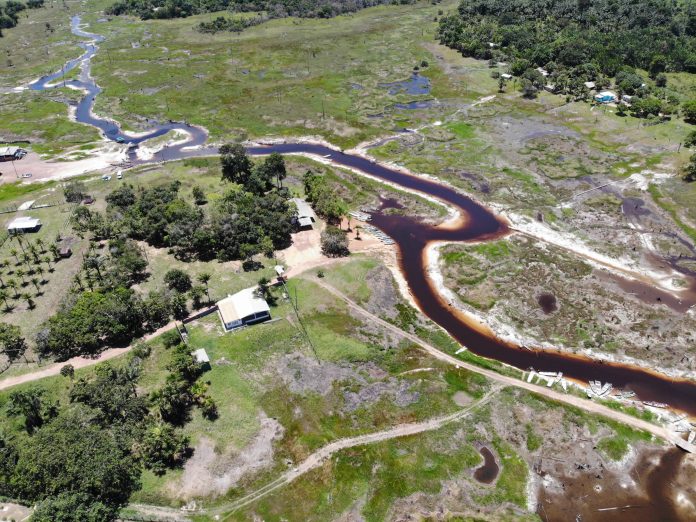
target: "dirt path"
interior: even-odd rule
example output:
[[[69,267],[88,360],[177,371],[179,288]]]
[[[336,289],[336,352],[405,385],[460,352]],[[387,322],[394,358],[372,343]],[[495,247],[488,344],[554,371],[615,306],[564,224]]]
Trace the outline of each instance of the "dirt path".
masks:
[[[472,410],[487,403],[503,386],[496,386],[478,400],[467,407],[452,414],[419,422],[399,425],[390,429],[349,438],[340,439],[324,446],[312,454],[301,463],[276,479],[253,492],[229,504],[216,509],[215,513],[227,513],[221,520],[226,520],[236,511],[258,500],[279,488],[284,486],[311,470],[319,466],[336,452],[355,446],[378,443],[387,440],[421,433],[438,429],[447,424],[461,419],[470,414]]]
[[[44,368],[32,372],[5,378],[0,381],[0,390],[52,376],[58,375],[63,366],[70,364],[76,369],[91,366],[120,356],[128,352],[139,342],[146,342],[174,328],[176,323],[182,321],[171,321],[171,322],[155,331],[148,334],[140,338],[133,344],[127,347],[121,348],[110,348],[101,352],[99,356],[91,358],[80,356],[69,359],[65,361],[49,365]],[[198,310],[192,316],[198,316],[205,310]]]
[[[524,381],[513,377],[502,375],[494,371],[485,369],[463,361],[440,350],[425,342],[414,335],[407,332],[369,312],[345,295],[321,279],[313,278],[314,282],[335,296],[343,300],[353,309],[389,331],[406,338],[418,345],[432,356],[446,363],[481,374],[493,381],[506,385],[518,387],[549,398],[561,403],[570,405],[592,413],[600,415],[625,424],[637,429],[646,431],[659,438],[677,445],[688,451],[696,453],[696,445],[688,444],[675,433],[665,428],[589,400]]]

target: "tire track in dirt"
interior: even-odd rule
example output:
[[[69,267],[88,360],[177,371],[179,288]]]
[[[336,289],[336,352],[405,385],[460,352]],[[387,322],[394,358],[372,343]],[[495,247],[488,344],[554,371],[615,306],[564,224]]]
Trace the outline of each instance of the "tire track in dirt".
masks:
[[[221,508],[216,509],[216,512],[223,512],[227,515],[220,520],[227,520],[233,513],[246,506],[259,500],[279,488],[288,484],[304,474],[321,465],[334,454],[342,450],[356,446],[378,443],[383,441],[422,433],[439,429],[446,424],[460,420],[467,416],[475,409],[489,402],[503,386],[499,385],[489,391],[481,398],[467,407],[452,414],[434,418],[425,421],[400,425],[386,430],[337,440],[324,446],[315,452],[297,466],[260,488]]]

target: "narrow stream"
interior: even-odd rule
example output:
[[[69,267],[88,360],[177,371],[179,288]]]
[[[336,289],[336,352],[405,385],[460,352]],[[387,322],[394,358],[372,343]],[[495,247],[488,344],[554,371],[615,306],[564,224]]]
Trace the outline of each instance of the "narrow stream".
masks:
[[[491,332],[455,308],[439,294],[428,274],[426,251],[433,242],[485,241],[505,236],[510,231],[504,220],[470,198],[449,187],[431,180],[397,171],[359,156],[347,154],[318,144],[284,143],[275,145],[251,147],[247,151],[253,155],[265,155],[273,152],[309,154],[328,158],[338,165],[350,168],[410,190],[416,191],[436,198],[459,211],[462,218],[454,225],[435,226],[419,222],[415,217],[375,213],[372,223],[394,239],[398,248],[401,267],[412,294],[422,311],[475,354],[494,359],[524,370],[532,367],[538,371],[562,371],[566,377],[585,382],[596,380],[612,383],[615,387],[634,391],[639,399],[665,403],[696,417],[696,382],[676,379],[628,365],[595,361],[587,357],[540,349],[522,348],[497,339]],[[175,129],[187,132],[191,139],[167,150],[167,160],[216,154],[216,147],[203,147],[208,136],[204,129],[179,122],[155,124],[151,130],[137,137],[123,132],[116,122],[95,116],[92,112],[95,99],[101,90],[90,76],[90,61],[104,37],[80,30],[80,16],[72,19],[72,33],[90,40],[79,45],[86,51],[79,59],[69,61],[64,68],[66,73],[80,65],[79,79],[66,81],[67,85],[84,90],[88,94],[77,104],[76,121],[98,127],[107,138],[115,141],[121,139],[130,143],[129,156],[134,164],[153,163],[136,159],[137,144]],[[31,83],[30,89],[42,90],[54,87],[63,74],[62,70]]]

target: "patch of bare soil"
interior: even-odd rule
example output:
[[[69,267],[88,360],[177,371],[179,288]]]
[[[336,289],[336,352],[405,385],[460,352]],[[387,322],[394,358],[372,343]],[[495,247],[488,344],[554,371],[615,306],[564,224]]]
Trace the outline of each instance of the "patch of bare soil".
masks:
[[[392,319],[398,315],[396,306],[401,300],[389,269],[380,264],[371,270],[366,275],[366,282],[371,291],[370,297],[365,306],[367,310],[374,314]]]
[[[230,489],[238,484],[245,475],[255,473],[273,464],[273,443],[282,437],[284,430],[278,421],[260,413],[260,430],[251,442],[244,448],[238,452],[226,455],[221,455],[216,452],[213,441],[203,436],[195,447],[193,456],[186,462],[181,478],[171,486],[172,493],[176,498],[185,499],[204,497],[216,497],[224,494]]]
[[[366,498],[363,496],[356,501],[349,509],[337,517],[333,522],[363,522],[366,520],[362,515],[362,511],[366,501]]]
[[[292,393],[300,394],[315,393],[326,396],[331,390],[334,382],[353,379],[363,379],[353,368],[345,364],[341,365],[326,361],[319,364],[316,359],[300,353],[293,353],[282,356],[275,361],[273,367],[283,382]]]
[[[452,399],[454,403],[461,407],[465,407],[472,403],[472,397],[466,393],[462,391],[458,391],[453,394]]]
[[[325,360],[319,365],[316,360],[301,353],[293,353],[278,358],[274,363],[274,368],[283,382],[291,392],[299,394],[315,393],[325,396],[332,392],[335,383],[341,383],[344,404],[343,411],[353,412],[361,408],[371,406],[383,398],[387,398],[399,407],[405,407],[418,401],[421,395],[414,390],[412,382],[391,377],[373,363],[352,364],[350,363],[336,364]]]
[[[365,385],[357,391],[344,391],[345,408],[348,412],[352,412],[360,408],[371,406],[384,397],[389,397],[398,407],[405,407],[418,401],[420,397],[419,392],[412,390],[412,383],[405,381],[400,381],[390,377],[389,379]]]

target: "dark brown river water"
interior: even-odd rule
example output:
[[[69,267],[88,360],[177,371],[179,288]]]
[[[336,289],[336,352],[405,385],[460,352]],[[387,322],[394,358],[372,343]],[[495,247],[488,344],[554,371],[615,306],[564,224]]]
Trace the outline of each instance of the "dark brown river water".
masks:
[[[693,467],[681,467],[687,454],[676,448],[665,450],[647,450],[639,454],[634,465],[625,471],[580,472],[571,476],[549,473],[563,485],[562,492],[549,492],[542,483],[539,489],[537,513],[543,522],[562,522],[578,520],[585,522],[610,522],[627,520],[631,522],[690,522],[694,520],[694,510],[693,505],[696,501]],[[679,502],[678,497],[682,497],[686,502]]]
[[[359,156],[343,153],[321,145],[302,143],[285,143],[264,147],[250,147],[249,153],[257,155],[280,153],[308,153],[329,158],[338,165],[349,167],[404,188],[434,197],[460,212],[462,218],[453,226],[435,226],[422,223],[410,216],[377,214],[373,215],[373,223],[394,239],[400,253],[401,268],[416,301],[424,313],[474,353],[523,369],[534,368],[538,371],[562,371],[566,376],[580,381],[599,380],[611,383],[615,386],[634,391],[640,399],[662,402],[696,417],[696,383],[672,379],[652,372],[629,366],[596,362],[588,358],[539,349],[527,350],[499,340],[488,330],[456,310],[437,293],[427,275],[426,249],[430,243],[441,241],[461,242],[491,240],[505,236],[509,231],[506,223],[483,206],[452,188],[428,179],[407,174],[381,165]],[[129,156],[135,165],[154,161],[137,161],[135,153],[140,142],[176,128],[190,133],[189,140],[167,150],[167,160],[216,154],[216,147],[205,147],[207,131],[181,122],[158,123],[144,136],[135,138],[123,133],[116,122],[94,116],[91,109],[100,90],[90,73],[91,61],[104,37],[83,31],[79,17],[73,17],[71,26],[74,34],[88,40],[80,43],[86,52],[78,59],[68,62],[67,70],[80,66],[79,79],[70,83],[86,92],[77,107],[76,120],[99,128],[107,139],[131,143]],[[42,78],[31,84],[29,88],[39,91],[50,89],[66,70]]]
[[[658,373],[623,364],[599,362],[586,357],[544,349],[525,349],[497,339],[492,332],[458,310],[438,293],[427,273],[426,250],[431,243],[443,241],[450,242],[483,241],[504,237],[510,232],[507,223],[482,205],[452,188],[428,179],[411,175],[383,166],[364,158],[336,151],[322,145],[285,143],[266,147],[249,148],[250,154],[261,155],[273,152],[286,153],[308,153],[329,158],[336,164],[355,169],[403,188],[417,191],[440,200],[460,212],[462,218],[457,223],[438,226],[420,222],[416,217],[382,213],[373,214],[372,223],[393,238],[398,248],[400,266],[416,302],[424,313],[475,354],[500,361],[520,369],[534,368],[538,371],[561,371],[567,377],[583,382],[594,380],[611,383],[618,388],[634,391],[639,399],[664,403],[696,417],[696,383],[687,380],[673,379]]]

